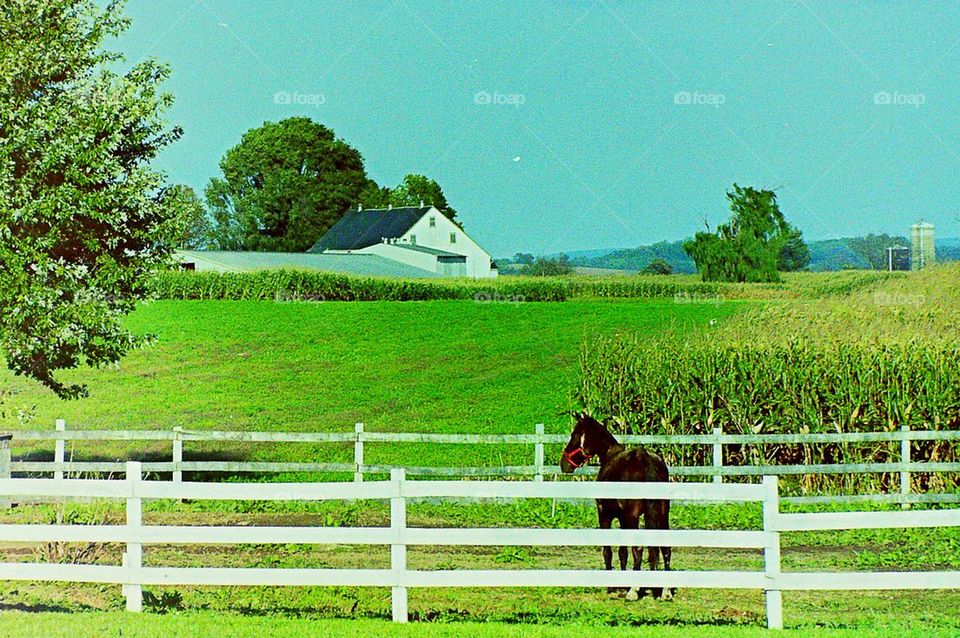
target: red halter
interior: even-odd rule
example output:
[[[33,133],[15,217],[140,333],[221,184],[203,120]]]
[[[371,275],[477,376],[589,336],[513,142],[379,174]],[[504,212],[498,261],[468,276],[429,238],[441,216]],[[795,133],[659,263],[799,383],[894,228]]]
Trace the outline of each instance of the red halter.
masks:
[[[575,469],[579,468],[588,462],[592,457],[584,452],[582,448],[578,448],[569,452],[564,451],[563,456]]]

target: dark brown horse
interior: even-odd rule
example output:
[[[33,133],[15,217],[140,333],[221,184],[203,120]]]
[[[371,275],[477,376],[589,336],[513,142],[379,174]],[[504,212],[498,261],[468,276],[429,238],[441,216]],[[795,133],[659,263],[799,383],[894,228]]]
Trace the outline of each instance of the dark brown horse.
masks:
[[[606,427],[590,416],[580,415],[561,458],[560,467],[564,473],[572,473],[596,455],[600,463],[598,481],[657,482],[666,482],[670,479],[667,467],[661,458],[640,448],[627,448],[619,443]],[[658,499],[627,500],[623,499],[596,499],[599,528],[610,529],[614,519],[618,519],[620,529],[639,529],[639,518],[643,516],[646,529],[669,529],[669,500]],[[659,565],[659,555],[663,555],[664,570],[670,570],[671,547],[647,547],[649,569],[656,570]],[[640,570],[642,566],[642,547],[632,547],[633,569]],[[612,570],[612,548],[606,545],[603,549],[605,569]],[[620,546],[618,551],[621,570],[627,570],[627,546]],[[633,600],[639,597],[637,589],[632,587],[627,593],[627,599]],[[653,588],[652,593],[657,599],[664,595],[662,588]],[[667,590],[666,597],[671,597],[676,590]]]

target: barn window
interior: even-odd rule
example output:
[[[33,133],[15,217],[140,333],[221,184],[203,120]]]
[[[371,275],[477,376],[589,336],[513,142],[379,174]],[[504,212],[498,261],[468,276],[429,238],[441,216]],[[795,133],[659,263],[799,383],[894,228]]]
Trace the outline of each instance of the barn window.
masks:
[[[454,232],[450,233],[450,242],[451,244],[455,244],[456,242],[456,233],[452,233]]]
[[[436,218],[434,217],[430,217],[429,220],[429,227],[434,228],[432,227],[436,227]]]

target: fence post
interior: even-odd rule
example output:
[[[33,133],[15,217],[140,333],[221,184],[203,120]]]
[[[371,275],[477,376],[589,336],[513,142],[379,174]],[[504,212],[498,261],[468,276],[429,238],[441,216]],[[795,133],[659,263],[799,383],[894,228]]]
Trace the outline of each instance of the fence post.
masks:
[[[535,441],[535,457],[534,461],[535,469],[535,473],[534,482],[543,482],[544,458],[544,443],[543,439],[544,435],[544,423],[537,423],[535,427],[536,440]]]
[[[723,476],[718,471],[723,465],[723,446],[719,438],[723,433],[722,427],[715,427],[713,431],[715,438],[713,445],[713,467],[716,471],[713,475],[713,482],[718,484],[723,482]]]
[[[407,525],[406,508],[406,503],[403,486],[405,481],[405,469],[391,469],[391,481],[396,485],[396,496],[391,499],[391,526],[394,536],[394,542],[391,546],[391,568],[396,576],[396,584],[392,589],[392,620],[397,623],[408,623],[408,604],[407,589],[404,584],[407,565],[406,557],[405,530]]]
[[[136,535],[142,524],[142,498],[138,496],[142,470],[140,462],[131,461],[126,463],[126,480],[131,492],[126,501],[126,523],[128,533],[132,536]],[[126,599],[126,610],[132,612],[142,612],[142,585],[126,583],[123,587],[123,594]],[[129,570],[139,570],[142,566],[142,545],[138,542],[132,542],[128,540],[122,565]]]
[[[62,466],[65,462],[65,440],[58,437],[55,442],[55,457],[54,461],[58,468],[62,468]],[[64,432],[66,428],[66,422],[62,419],[56,419],[56,432]],[[57,469],[54,473],[54,479],[61,480],[64,478],[64,473],[62,469]]]
[[[900,491],[902,499],[902,507],[905,509],[910,507],[906,500],[909,496],[911,489],[911,473],[905,466],[900,473]],[[905,435],[901,442],[901,463],[907,466],[911,461],[911,440],[907,437],[910,430],[909,425],[901,425],[901,432]]]
[[[364,447],[363,435],[364,431],[364,423],[355,423],[355,431],[356,435],[354,447],[354,461],[356,468],[354,478],[355,482],[363,482]]]
[[[177,484],[182,483],[183,474],[181,468],[183,460],[183,444],[182,435],[183,429],[180,425],[173,428],[172,456],[173,466],[172,481]]]
[[[765,572],[768,582],[768,587],[765,591],[767,620],[769,629],[783,629],[782,600],[782,590],[769,588],[779,586],[779,578],[781,571],[781,560],[779,522],[779,504],[778,481],[777,476],[765,476],[763,482],[765,489],[765,494],[763,504],[763,523],[764,531],[773,534],[773,538],[764,550]]]
[[[12,461],[11,455],[10,442],[12,439],[12,434],[0,435],[0,479],[8,479],[12,477],[11,465]],[[0,499],[0,509],[8,509],[12,507],[12,498],[4,497]]]

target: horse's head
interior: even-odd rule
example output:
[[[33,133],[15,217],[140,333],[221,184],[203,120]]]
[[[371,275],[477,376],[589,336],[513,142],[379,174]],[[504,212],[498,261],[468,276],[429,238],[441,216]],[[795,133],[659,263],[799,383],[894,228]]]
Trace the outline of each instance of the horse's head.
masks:
[[[602,444],[606,440],[608,433],[604,425],[585,413],[580,413],[578,417],[569,441],[562,455],[560,462],[560,468],[563,473],[571,473],[588,462],[590,458],[598,453]]]

